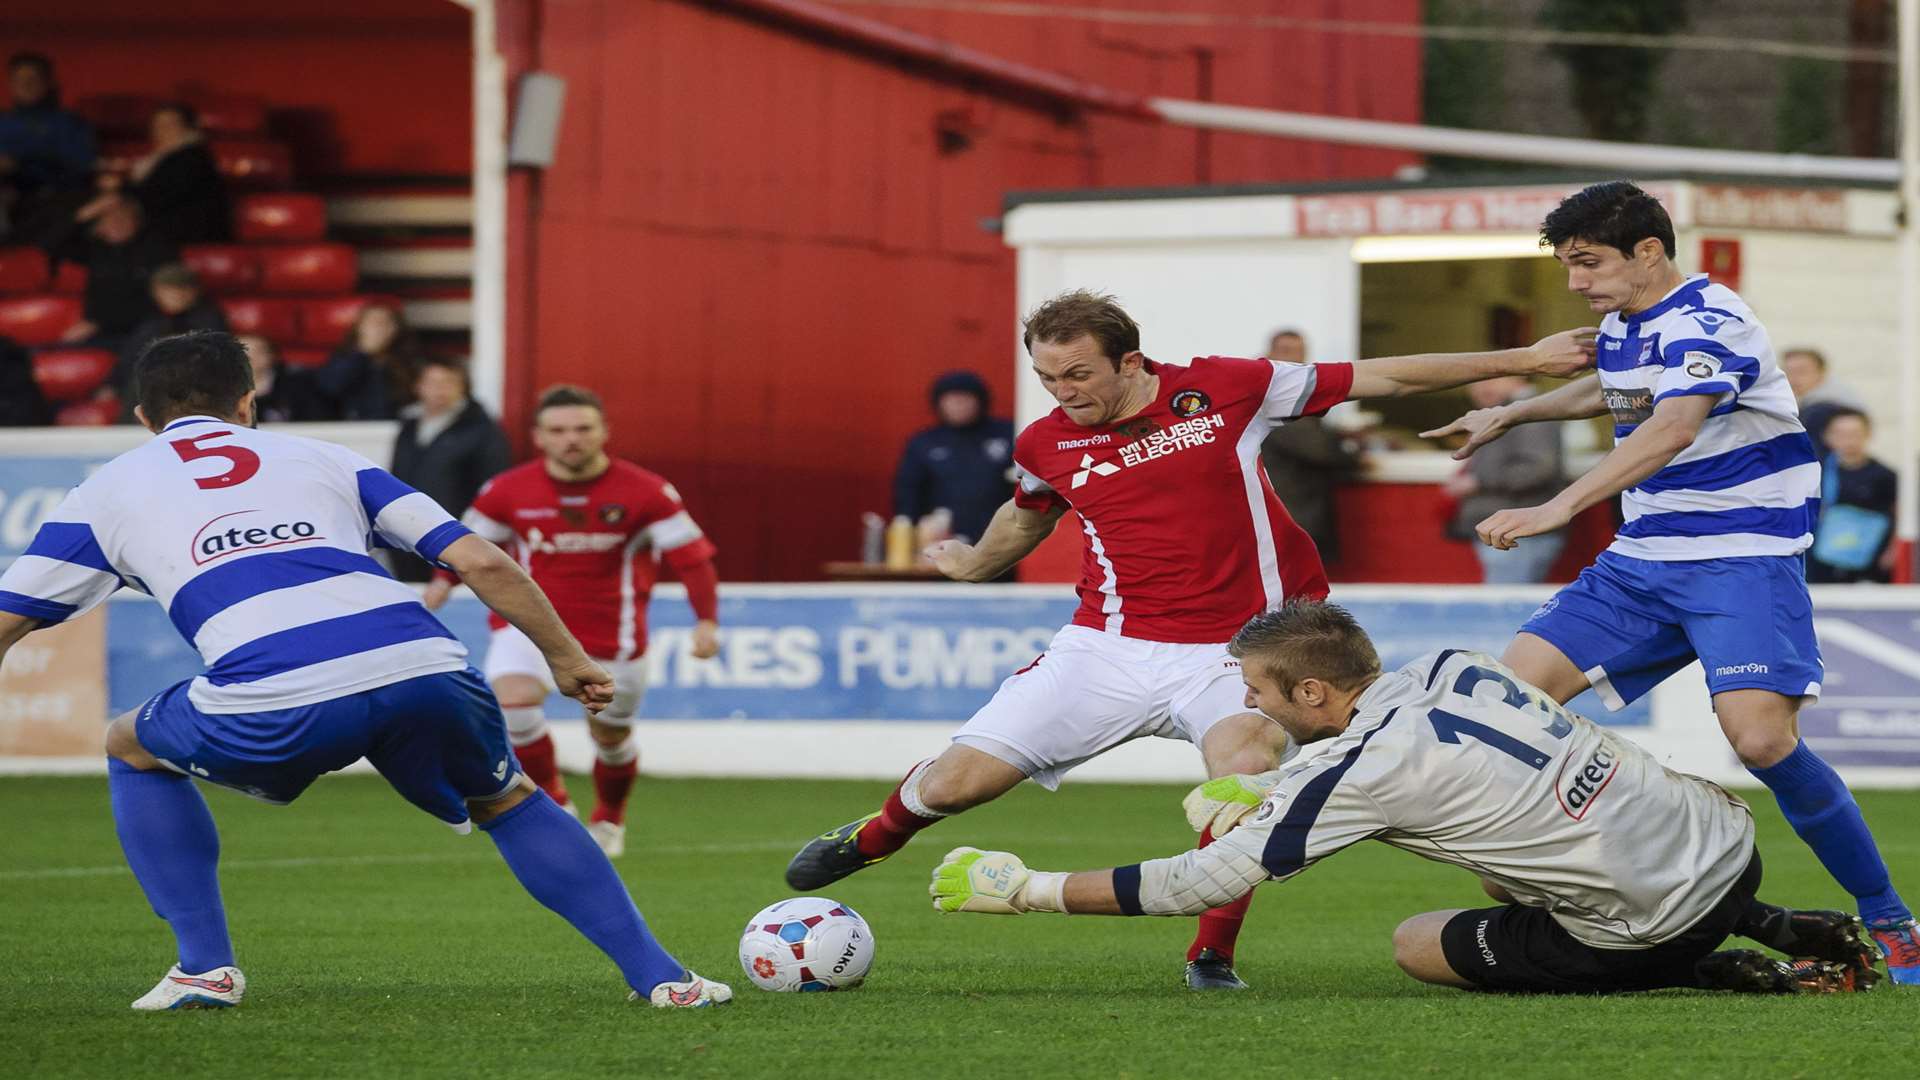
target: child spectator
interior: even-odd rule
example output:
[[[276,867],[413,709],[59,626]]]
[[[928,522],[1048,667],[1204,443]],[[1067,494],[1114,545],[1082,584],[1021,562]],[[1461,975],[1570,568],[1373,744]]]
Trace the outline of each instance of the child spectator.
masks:
[[[55,261],[80,261],[89,273],[83,298],[83,320],[67,330],[61,339],[68,343],[86,343],[117,350],[142,323],[158,314],[150,293],[150,279],[156,268],[179,261],[176,247],[145,228],[139,203],[116,197],[105,201],[97,200],[69,225],[68,232],[51,250]]]
[[[1897,486],[1896,473],[1871,458],[1867,450],[1872,431],[1868,416],[1859,410],[1839,409],[1828,417],[1825,431],[1830,451],[1822,466],[1822,502],[1813,545],[1807,556],[1807,580],[1811,583],[1890,582],[1893,565],[1892,537]]]
[[[327,419],[315,399],[310,377],[306,372],[287,368],[276,346],[267,338],[257,335],[238,335],[237,339],[247,351],[254,379],[255,393],[255,415],[259,423],[279,423]]]
[[[227,330],[227,322],[221,309],[203,293],[195,272],[183,263],[174,262],[156,268],[149,279],[149,295],[156,314],[140,323],[124,342],[112,381],[128,412],[125,419],[131,423],[133,401],[131,379],[135,361],[146,347],[159,338],[196,330]]]

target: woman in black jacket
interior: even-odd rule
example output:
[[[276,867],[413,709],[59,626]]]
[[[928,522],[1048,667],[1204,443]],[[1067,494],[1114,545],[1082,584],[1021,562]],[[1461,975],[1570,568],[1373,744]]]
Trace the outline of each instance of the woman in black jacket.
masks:
[[[140,202],[152,231],[173,244],[225,242],[231,237],[231,209],[225,182],[199,128],[197,114],[189,105],[171,102],[156,109],[149,124],[153,150],[135,162],[122,192]]]
[[[418,346],[399,309],[387,303],[369,303],[361,309],[342,344],[315,373],[314,384],[330,410],[331,418],[350,420],[394,420],[414,398],[414,385],[421,361]]]

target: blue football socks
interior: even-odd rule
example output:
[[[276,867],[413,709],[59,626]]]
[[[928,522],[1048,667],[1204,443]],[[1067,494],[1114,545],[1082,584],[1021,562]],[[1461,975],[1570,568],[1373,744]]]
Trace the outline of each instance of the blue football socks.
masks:
[[[190,974],[200,974],[235,962],[217,876],[219,838],[208,807],[191,778],[166,771],[141,771],[113,757],[108,762],[110,800],[117,834],[129,865],[156,914],[166,921],[177,939],[179,968]]]
[[[613,867],[581,823],[559,807],[544,792],[536,793],[499,817],[481,825],[523,886],[534,898],[566,920],[614,961],[631,987],[644,998],[660,983],[686,979],[686,969],[652,937],[641,915]]]
[[[1892,886],[1889,873],[1856,802],[1837,773],[1802,741],[1788,756],[1770,767],[1748,770],[1772,791],[1788,822],[1820,860],[1832,877],[1856,898],[1861,916],[1871,924],[1911,919],[1910,912]]]

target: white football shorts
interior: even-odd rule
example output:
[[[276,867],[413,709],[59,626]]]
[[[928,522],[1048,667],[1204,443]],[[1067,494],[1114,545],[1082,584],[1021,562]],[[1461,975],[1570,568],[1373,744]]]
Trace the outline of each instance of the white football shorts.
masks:
[[[535,678],[550,691],[555,689],[550,669],[538,648],[525,634],[516,628],[509,626],[492,631],[485,661],[484,675],[490,685],[502,676],[517,675]],[[596,659],[614,678],[615,691],[613,701],[596,716],[601,722],[618,726],[632,726],[647,685],[647,670],[644,656],[623,662]]]
[[[1145,736],[1179,739],[1199,746],[1212,726],[1226,717],[1247,712],[1240,663],[1228,653],[1225,645],[1160,643],[1122,637],[1071,624],[1055,635],[1046,651],[1035,663],[1007,678],[991,700],[955,734],[954,741],[1007,760],[1051,791],[1070,769],[1122,743]]]

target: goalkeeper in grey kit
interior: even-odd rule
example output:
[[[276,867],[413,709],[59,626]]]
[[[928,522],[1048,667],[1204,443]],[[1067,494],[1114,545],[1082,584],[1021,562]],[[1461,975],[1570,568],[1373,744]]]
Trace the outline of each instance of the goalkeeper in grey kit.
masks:
[[[1485,654],[1448,649],[1384,674],[1368,636],[1343,608],[1303,601],[1258,615],[1237,634],[1230,651],[1242,660],[1248,702],[1303,744],[1327,744],[1270,774],[1210,780],[1187,798],[1190,823],[1212,827],[1216,843],[1175,856],[1112,869],[1069,874],[1032,871],[1011,853],[957,848],[935,870],[930,891],[939,912],[1191,915],[1231,901],[1268,879],[1285,879],[1345,847],[1370,838],[1477,874],[1496,906],[1415,914],[1394,932],[1395,960],[1411,977],[1434,984],[1489,991],[1593,993],[1684,987],[1762,992],[1831,992],[1869,989],[1880,980],[1876,952],[1858,919],[1846,912],[1785,910],[1757,899],[1761,868],[1748,806],[1713,784],[1666,769],[1639,746],[1565,709]],[[1780,950],[1786,961],[1757,950],[1715,951],[1734,933]]]

